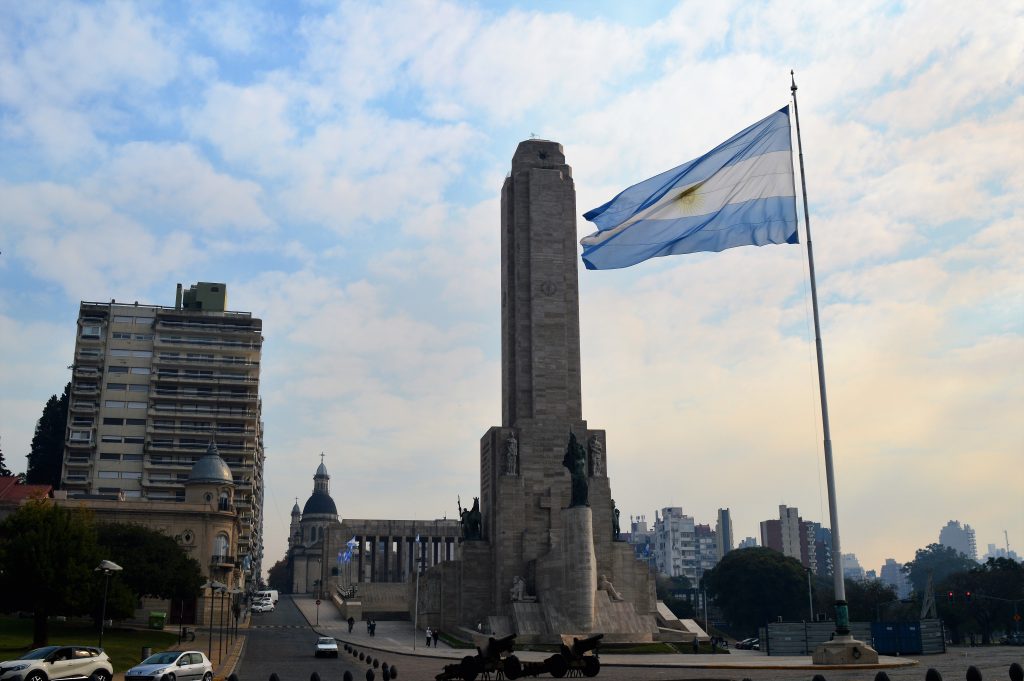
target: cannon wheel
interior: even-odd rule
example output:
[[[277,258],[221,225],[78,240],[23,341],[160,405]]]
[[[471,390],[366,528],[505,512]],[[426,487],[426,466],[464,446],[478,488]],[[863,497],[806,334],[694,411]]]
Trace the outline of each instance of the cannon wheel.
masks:
[[[503,669],[505,677],[511,681],[519,678],[522,674],[523,667],[519,659],[515,655],[511,655],[504,660]]]
[[[593,677],[597,676],[600,670],[600,662],[598,658],[594,656],[587,656],[583,658],[583,667],[582,671],[584,676],[589,677]]]
[[[478,674],[476,660],[474,656],[466,656],[462,659],[461,668],[461,678],[465,681],[475,681]]]
[[[564,678],[569,669],[569,664],[565,657],[560,654],[556,654],[549,658],[549,670],[552,677],[559,678]]]

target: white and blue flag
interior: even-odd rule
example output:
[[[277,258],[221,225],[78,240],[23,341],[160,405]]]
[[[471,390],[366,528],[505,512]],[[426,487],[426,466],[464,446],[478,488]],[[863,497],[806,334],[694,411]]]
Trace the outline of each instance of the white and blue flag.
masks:
[[[653,257],[707,251],[717,252],[736,246],[798,243],[794,179],[788,105],[696,159],[630,187],[605,204],[586,213],[583,217],[597,226],[598,231],[582,239],[584,263],[588,269],[611,269],[628,267]]]

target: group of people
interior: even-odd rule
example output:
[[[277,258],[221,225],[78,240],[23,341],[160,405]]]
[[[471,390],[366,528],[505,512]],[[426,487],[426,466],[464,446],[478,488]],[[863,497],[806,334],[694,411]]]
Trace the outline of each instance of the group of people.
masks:
[[[432,644],[436,649],[440,633],[440,629],[435,630],[428,626],[425,631],[425,636],[426,646],[430,648]]]
[[[368,634],[372,637],[375,636],[376,622],[373,618],[368,618],[366,621]]]

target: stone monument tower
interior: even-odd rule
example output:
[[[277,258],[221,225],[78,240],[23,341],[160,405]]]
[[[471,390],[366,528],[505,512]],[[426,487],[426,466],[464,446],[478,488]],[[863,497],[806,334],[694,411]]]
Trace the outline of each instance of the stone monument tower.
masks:
[[[502,426],[490,428],[480,442],[482,541],[464,541],[462,556],[463,618],[493,617],[496,630],[506,624],[522,638],[546,639],[561,633],[602,632],[611,640],[648,640],[656,631],[653,580],[644,565],[635,560],[631,546],[615,541],[612,497],[606,471],[605,431],[589,429],[582,415],[575,187],[560,143],[534,139],[519,143],[501,193]],[[589,505],[570,505],[571,476],[563,463],[571,435],[586,458],[584,466]],[[480,603],[479,612],[471,613],[473,600]]]

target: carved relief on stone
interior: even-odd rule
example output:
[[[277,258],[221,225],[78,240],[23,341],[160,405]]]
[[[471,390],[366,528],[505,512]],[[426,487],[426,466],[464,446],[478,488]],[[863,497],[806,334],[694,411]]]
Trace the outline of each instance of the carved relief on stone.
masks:
[[[510,599],[514,602],[536,602],[536,596],[531,596],[526,594],[526,582],[524,578],[518,575],[515,575],[512,580],[512,585],[510,589]]]
[[[514,476],[518,474],[518,443],[514,432],[511,432],[505,442],[505,470],[504,474],[508,476]]]
[[[588,441],[588,446],[591,464],[591,475],[594,477],[601,477],[604,475],[603,470],[603,446],[596,435],[592,435]]]

